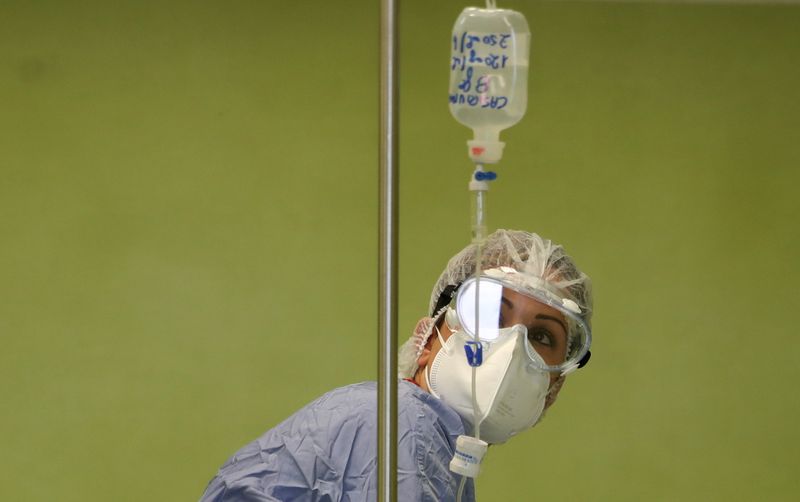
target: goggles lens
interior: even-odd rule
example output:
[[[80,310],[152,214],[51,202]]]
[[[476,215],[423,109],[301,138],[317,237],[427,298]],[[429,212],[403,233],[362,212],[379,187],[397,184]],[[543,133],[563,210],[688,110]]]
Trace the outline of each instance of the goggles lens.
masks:
[[[591,337],[588,326],[575,312],[575,303],[561,298],[549,291],[526,290],[506,284],[494,278],[482,277],[478,280],[471,278],[464,282],[459,289],[455,302],[455,309],[461,328],[469,334],[490,343],[502,334],[501,330],[519,325],[523,326],[527,332],[529,354],[533,362],[547,371],[560,371],[577,363],[589,348]]]

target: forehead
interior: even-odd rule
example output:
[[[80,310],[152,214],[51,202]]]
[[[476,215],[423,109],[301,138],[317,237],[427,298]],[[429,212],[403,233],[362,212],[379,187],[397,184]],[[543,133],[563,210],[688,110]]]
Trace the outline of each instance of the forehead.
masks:
[[[504,287],[502,292],[503,302],[502,308],[507,312],[522,316],[534,316],[539,314],[543,314],[560,319],[564,320],[564,314],[558,310],[535,299],[509,288]]]

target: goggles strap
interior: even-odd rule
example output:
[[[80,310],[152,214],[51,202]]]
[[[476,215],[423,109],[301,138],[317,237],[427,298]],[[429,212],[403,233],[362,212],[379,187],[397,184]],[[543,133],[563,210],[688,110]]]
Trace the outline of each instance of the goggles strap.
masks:
[[[578,363],[578,368],[581,368],[588,364],[589,360],[591,356],[591,351],[587,350],[586,354],[584,355]]]
[[[433,316],[443,308],[450,304],[456,291],[457,291],[461,284],[461,283],[455,285],[447,285],[440,294],[435,307],[431,315]]]

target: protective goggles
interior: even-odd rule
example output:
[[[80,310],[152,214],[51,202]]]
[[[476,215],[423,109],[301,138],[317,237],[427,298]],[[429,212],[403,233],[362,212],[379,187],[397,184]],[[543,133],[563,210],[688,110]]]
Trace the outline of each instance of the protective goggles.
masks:
[[[514,274],[509,274],[508,270],[495,269],[486,271],[486,275],[464,281],[458,288],[455,299],[451,303],[447,319],[449,323],[457,319],[458,324],[469,336],[477,337],[483,342],[490,343],[502,334],[502,330],[521,325],[526,329],[528,341],[527,348],[532,363],[544,371],[567,373],[586,364],[590,356],[591,330],[580,315],[580,309],[575,302],[558,294],[543,281],[526,278],[522,280],[523,275],[510,268]]]

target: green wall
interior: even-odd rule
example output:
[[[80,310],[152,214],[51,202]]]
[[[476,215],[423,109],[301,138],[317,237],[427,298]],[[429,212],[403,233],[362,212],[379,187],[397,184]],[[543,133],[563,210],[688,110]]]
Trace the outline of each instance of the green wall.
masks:
[[[329,388],[376,377],[378,2],[5,1],[0,9],[0,500],[196,500],[219,465],[235,450]],[[591,366],[570,378],[558,403],[538,428],[490,452],[478,485],[479,500],[791,500],[799,490],[798,341],[792,325],[798,308],[800,109],[800,7],[788,5],[727,5],[500,1],[501,6],[524,11],[534,33],[528,114],[505,134],[506,154],[488,199],[491,226],[532,229],[563,243],[596,282],[595,353]],[[430,287],[446,260],[468,241],[467,130],[451,119],[446,105],[449,32],[463,2],[401,1],[400,333],[403,339],[426,309]]]

